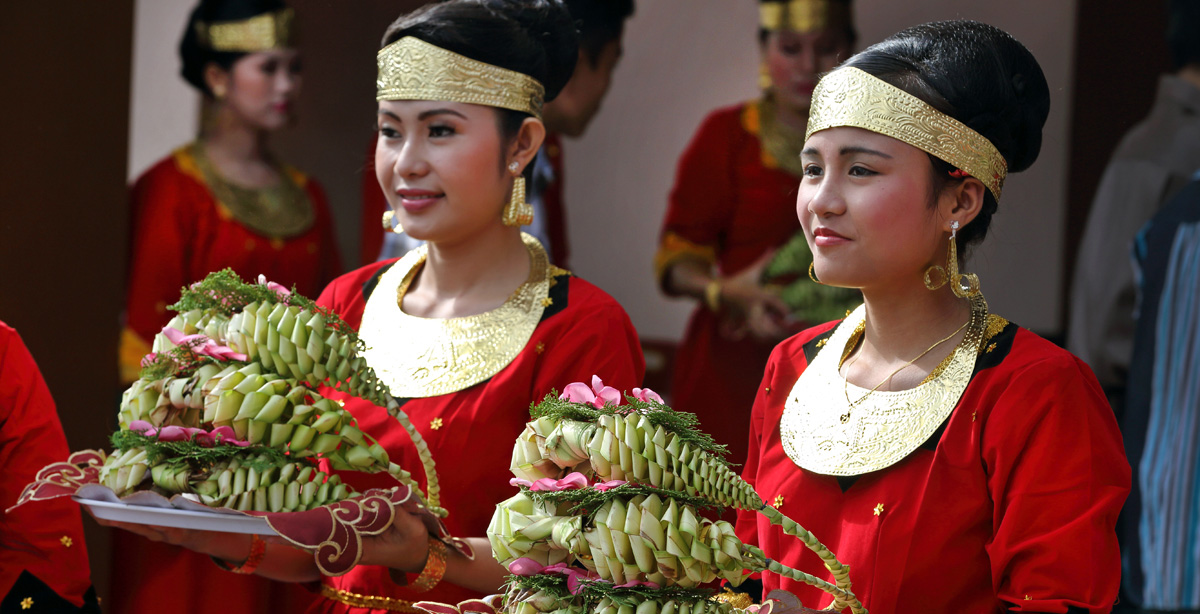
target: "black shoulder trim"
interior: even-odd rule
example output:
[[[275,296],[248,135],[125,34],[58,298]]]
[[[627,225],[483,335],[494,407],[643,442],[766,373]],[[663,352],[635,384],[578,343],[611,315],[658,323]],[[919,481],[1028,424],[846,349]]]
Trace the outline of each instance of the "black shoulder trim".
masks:
[[[864,474],[859,475],[843,476],[834,476],[843,494],[850,489]]]
[[[551,278],[551,285],[549,289],[548,296],[551,302],[544,310],[539,323],[566,309],[568,305],[569,287],[572,276],[570,273],[563,273]]]
[[[364,301],[368,299],[373,292],[377,285],[381,276],[391,268],[396,263],[392,263],[382,267],[378,270],[362,284],[362,292]]]
[[[999,333],[984,342],[983,349],[976,361],[972,375],[972,379],[982,370],[999,365],[1011,351],[1014,339],[1020,327],[1010,321]]]
[[[28,612],[100,614],[101,610],[94,588],[90,587],[84,598],[83,607],[75,606],[58,594],[41,580],[27,570],[23,570],[8,593],[0,603],[0,614],[23,614]]]
[[[827,331],[815,337],[808,342],[804,344],[803,349],[807,363],[811,364],[819,351],[823,347],[825,343],[833,334],[838,326],[833,326]]]
[[[763,583],[761,579],[753,578],[746,578],[740,585],[734,586],[730,583],[725,583],[724,588],[728,589],[730,592],[747,594],[753,599],[754,603],[761,603],[763,595]]]

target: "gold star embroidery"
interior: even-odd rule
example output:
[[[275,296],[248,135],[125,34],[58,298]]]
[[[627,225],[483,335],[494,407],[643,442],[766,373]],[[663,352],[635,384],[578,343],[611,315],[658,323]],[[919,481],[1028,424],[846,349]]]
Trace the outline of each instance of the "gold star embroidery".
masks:
[[[283,249],[285,245],[284,241],[278,238],[274,238],[269,242],[273,248],[278,251]]]
[[[1024,600],[1028,600],[1027,601],[1031,600],[1031,599],[1030,595],[1027,594],[1024,596]]]
[[[768,394],[770,394],[771,390],[772,389],[768,386],[766,387],[765,388],[765,392]]]
[[[433,430],[439,430],[443,425],[443,421],[440,417],[433,419],[430,423],[430,428]]]
[[[819,348],[823,347],[826,343],[827,341],[827,337],[826,339],[822,339],[816,343],[816,347]]]
[[[542,303],[543,307],[549,307],[553,304],[553,300],[551,298],[547,297],[542,299]]]
[[[60,541],[64,547],[70,548],[73,544],[73,541],[71,537],[65,535],[61,537]]]
[[[545,346],[544,342],[538,342],[535,349],[538,354],[542,354],[545,350]]]
[[[992,343],[987,347],[986,352],[989,353],[995,349],[996,345],[996,343]]]
[[[875,516],[880,516],[884,510],[884,503],[879,503],[874,507],[873,512]]]
[[[784,495],[777,495],[774,499],[773,503],[773,507],[780,508],[784,503]]]
[[[976,421],[977,415],[977,411],[976,411],[972,413],[972,420],[973,422]]]
[[[21,601],[21,609],[26,610],[31,609],[34,603],[32,597],[27,597]]]

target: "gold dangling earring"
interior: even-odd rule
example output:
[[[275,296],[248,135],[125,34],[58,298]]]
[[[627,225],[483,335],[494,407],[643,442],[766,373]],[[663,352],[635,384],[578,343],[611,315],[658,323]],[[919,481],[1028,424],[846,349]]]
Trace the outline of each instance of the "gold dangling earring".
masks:
[[[958,267],[958,261],[956,245],[956,236],[959,225],[959,221],[953,221],[951,225],[952,232],[949,243],[948,268],[948,278],[951,284],[951,291],[959,298],[970,298],[980,293],[980,282],[977,275],[970,273],[960,273]]]
[[[758,84],[760,90],[765,92],[771,88],[772,82],[769,70],[765,60],[761,60],[759,65]]]
[[[507,226],[518,227],[531,224],[533,220],[533,206],[525,201],[525,178],[519,171],[519,162],[513,161],[508,168],[514,175],[514,181],[512,193],[509,202],[505,205],[502,215],[502,223]]]
[[[815,263],[811,261],[808,269],[808,273],[811,280],[816,283],[821,285],[825,285],[816,278],[814,273]]]
[[[382,217],[382,222],[383,228],[396,234],[403,234],[404,230],[399,223],[394,223],[395,212],[392,210],[387,210]]]

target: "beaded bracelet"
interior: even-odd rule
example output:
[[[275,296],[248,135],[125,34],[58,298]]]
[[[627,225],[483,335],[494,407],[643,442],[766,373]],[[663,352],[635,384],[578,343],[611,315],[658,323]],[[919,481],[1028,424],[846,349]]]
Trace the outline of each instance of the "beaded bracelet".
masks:
[[[266,547],[266,542],[257,535],[252,535],[252,540],[249,554],[245,562],[237,566],[232,566],[229,562],[216,557],[211,557],[215,564],[225,570],[233,573],[246,575],[254,573],[265,557]]]
[[[447,549],[444,543],[439,540],[431,538],[429,542],[429,552],[425,566],[419,575],[409,587],[413,592],[425,592],[431,589],[441,581],[446,570]]]

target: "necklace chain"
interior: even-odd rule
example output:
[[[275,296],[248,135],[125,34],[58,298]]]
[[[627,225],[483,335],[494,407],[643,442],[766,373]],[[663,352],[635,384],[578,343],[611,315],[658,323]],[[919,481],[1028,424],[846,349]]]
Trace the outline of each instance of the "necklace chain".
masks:
[[[848,392],[848,377],[843,380],[843,390],[848,406],[846,412],[839,418],[842,423],[847,422],[853,409],[859,405],[902,370],[910,366],[942,344],[948,341],[962,331],[973,321],[974,316],[953,332],[935,343],[915,357],[896,369],[855,401],[850,400]],[[846,367],[848,376],[850,367],[857,362],[859,356],[855,356],[854,360]]]

